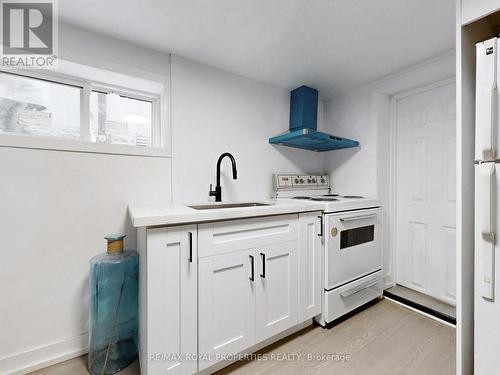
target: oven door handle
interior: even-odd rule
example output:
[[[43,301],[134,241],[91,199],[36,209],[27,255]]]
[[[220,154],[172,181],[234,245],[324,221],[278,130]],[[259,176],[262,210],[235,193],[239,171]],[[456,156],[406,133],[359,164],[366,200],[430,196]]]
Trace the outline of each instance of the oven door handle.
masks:
[[[345,298],[350,296],[361,291],[370,287],[377,284],[379,280],[377,279],[373,279],[375,280],[371,280],[358,286],[341,293],[340,294],[341,297]]]
[[[361,215],[348,217],[340,218],[340,221],[343,222],[347,222],[359,220],[371,218],[377,217],[376,216],[379,214],[375,213],[371,213],[373,214]]]

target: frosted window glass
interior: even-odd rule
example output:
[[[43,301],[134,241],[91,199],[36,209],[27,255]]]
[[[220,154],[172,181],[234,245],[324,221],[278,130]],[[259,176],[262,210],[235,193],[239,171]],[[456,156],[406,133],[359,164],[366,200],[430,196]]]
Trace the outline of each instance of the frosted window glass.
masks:
[[[148,147],[152,147],[152,102],[102,92],[92,91],[90,98],[90,133],[92,141],[102,143],[122,144]]]
[[[47,136],[62,138],[81,139],[80,124],[80,104],[81,88],[73,86],[27,77],[12,74],[0,73],[0,132]]]

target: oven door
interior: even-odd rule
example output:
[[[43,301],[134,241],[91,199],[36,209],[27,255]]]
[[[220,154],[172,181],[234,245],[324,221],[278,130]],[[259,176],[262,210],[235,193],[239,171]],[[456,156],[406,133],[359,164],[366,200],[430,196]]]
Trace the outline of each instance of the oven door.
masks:
[[[325,226],[327,230],[325,234],[325,290],[331,290],[382,268],[382,217],[380,208],[377,208],[325,215]]]

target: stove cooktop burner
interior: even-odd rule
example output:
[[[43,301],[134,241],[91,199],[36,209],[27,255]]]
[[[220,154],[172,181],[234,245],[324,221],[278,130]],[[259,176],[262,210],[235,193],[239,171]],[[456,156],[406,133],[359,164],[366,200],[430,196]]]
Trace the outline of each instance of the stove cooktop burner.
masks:
[[[293,199],[308,200],[316,201],[320,201],[331,202],[340,200],[337,198],[354,199],[359,199],[364,198],[363,196],[353,195],[346,195],[342,196],[338,194],[324,194],[326,195],[318,196],[296,196],[291,198]]]
[[[336,198],[324,196],[322,197],[314,197],[310,198],[310,200],[317,201],[338,201],[338,199]]]

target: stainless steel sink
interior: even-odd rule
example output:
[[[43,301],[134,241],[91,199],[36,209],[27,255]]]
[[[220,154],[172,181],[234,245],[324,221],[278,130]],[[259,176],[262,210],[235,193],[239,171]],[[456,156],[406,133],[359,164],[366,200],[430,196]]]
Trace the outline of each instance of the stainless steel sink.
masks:
[[[196,210],[222,209],[225,208],[240,208],[253,207],[270,206],[270,204],[261,203],[255,202],[250,202],[246,203],[225,203],[215,204],[197,205],[187,206]]]

